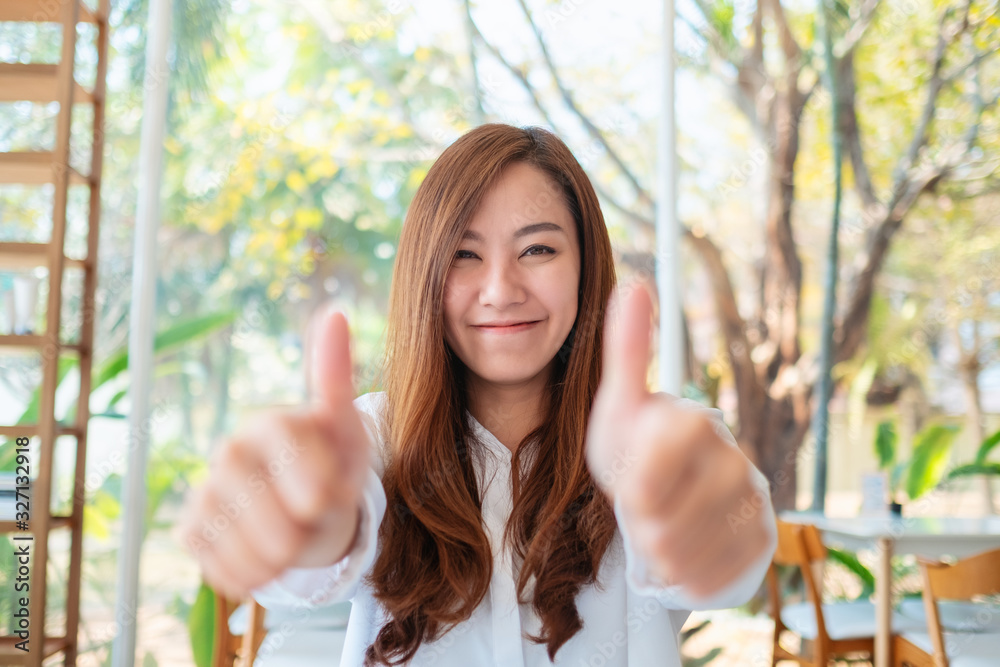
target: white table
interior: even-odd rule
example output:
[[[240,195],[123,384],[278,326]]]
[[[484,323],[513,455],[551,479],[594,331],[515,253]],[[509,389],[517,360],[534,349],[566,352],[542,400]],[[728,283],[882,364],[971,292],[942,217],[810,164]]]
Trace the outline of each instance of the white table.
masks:
[[[875,574],[876,629],[874,667],[889,667],[891,663],[891,644],[892,578],[891,559],[894,554],[910,554],[933,558],[949,555],[961,558],[1000,547],[1000,517],[966,518],[829,517],[813,512],[784,512],[779,515],[783,521],[814,524],[821,532],[825,543],[853,550],[873,549],[877,552],[878,562]]]

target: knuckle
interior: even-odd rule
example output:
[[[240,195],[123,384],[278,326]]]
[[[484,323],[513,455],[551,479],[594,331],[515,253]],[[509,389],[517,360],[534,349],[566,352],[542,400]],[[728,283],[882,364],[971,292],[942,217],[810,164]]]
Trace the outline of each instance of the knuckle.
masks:
[[[231,469],[237,466],[242,462],[243,454],[240,441],[231,439],[226,441],[218,451],[215,461],[218,466],[224,468]]]

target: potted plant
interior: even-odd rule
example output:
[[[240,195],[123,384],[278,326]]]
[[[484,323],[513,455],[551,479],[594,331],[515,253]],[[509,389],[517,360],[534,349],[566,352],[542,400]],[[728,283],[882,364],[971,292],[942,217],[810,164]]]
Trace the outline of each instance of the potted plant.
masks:
[[[877,426],[874,446],[879,468],[887,474],[889,493],[889,508],[892,515],[901,516],[904,499],[915,500],[938,485],[944,479],[952,448],[960,427],[948,424],[932,424],[920,431],[914,438],[913,454],[909,460],[897,462],[898,450],[898,438],[893,421],[883,421]]]

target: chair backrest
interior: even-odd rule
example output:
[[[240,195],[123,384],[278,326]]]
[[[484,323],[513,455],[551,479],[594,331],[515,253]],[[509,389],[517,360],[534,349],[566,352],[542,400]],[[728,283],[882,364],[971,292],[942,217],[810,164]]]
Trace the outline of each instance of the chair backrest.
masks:
[[[922,561],[921,565],[926,574],[925,583],[935,599],[967,600],[980,595],[991,595],[1000,593],[1000,548],[965,558],[952,565],[935,561]]]
[[[941,599],[950,600],[969,600],[976,596],[1000,594],[1000,548],[969,557],[952,564],[923,559],[919,559],[924,586],[923,599],[928,620],[929,632],[937,663],[944,667],[948,667],[948,659],[944,641],[937,601]]]
[[[787,522],[777,519],[778,545],[773,560],[776,564],[781,565],[811,566],[818,562],[824,562],[827,557],[827,552],[818,529],[812,524],[802,524]]]
[[[214,640],[212,667],[233,667],[238,663],[246,667],[251,667],[266,633],[264,627],[264,615],[266,610],[252,597],[247,598],[248,608],[247,628],[243,635],[233,635],[229,628],[229,618],[241,602],[225,598],[222,594],[216,593]]]
[[[775,565],[795,566],[801,571],[806,589],[807,597],[813,608],[815,614],[819,644],[824,645],[829,641],[822,612],[822,596],[823,566],[827,556],[827,550],[823,544],[819,530],[813,525],[788,522],[776,519],[778,543],[768,575],[773,611],[776,623],[780,623],[781,598]]]

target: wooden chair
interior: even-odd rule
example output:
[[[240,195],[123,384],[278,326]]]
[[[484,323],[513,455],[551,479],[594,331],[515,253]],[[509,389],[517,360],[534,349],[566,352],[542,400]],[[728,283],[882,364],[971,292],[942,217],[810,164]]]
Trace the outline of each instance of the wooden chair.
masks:
[[[216,594],[214,644],[212,667],[233,667],[238,664],[242,667],[252,667],[258,651],[265,636],[264,621],[265,608],[252,598],[247,599],[249,614],[247,626],[248,631],[241,635],[235,635],[230,631],[229,618],[241,603]]]
[[[828,555],[819,531],[814,525],[791,523],[777,520],[778,546],[767,575],[772,616],[774,624],[772,667],[780,660],[791,660],[807,667],[825,667],[830,660],[850,654],[873,654],[876,619],[874,605],[868,600],[822,604],[823,569]],[[806,593],[806,602],[783,606],[777,570],[777,566],[796,566],[802,574]],[[795,654],[780,644],[781,634],[787,630],[801,637],[803,650]],[[893,628],[919,627],[919,623],[893,613]]]
[[[893,650],[895,667],[975,667],[1000,664],[1000,606],[981,606],[978,613],[966,613],[967,620],[947,633],[941,615],[941,600],[971,601],[974,597],[1000,594],[1000,548],[970,557],[953,564],[919,559],[924,588],[923,598],[928,627],[925,632],[905,632],[894,637]]]

